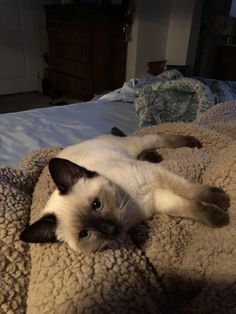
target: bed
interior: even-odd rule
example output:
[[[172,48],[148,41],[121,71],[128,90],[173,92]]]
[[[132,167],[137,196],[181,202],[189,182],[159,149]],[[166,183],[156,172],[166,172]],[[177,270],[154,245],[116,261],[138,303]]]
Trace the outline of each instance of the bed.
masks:
[[[62,106],[45,108],[14,113],[4,114],[0,115],[0,164],[11,166],[15,166],[18,160],[28,153],[43,147],[56,146],[64,147],[78,142],[82,140],[102,134],[109,133],[112,126],[117,126],[126,133],[130,133],[138,128],[138,120],[133,107],[133,103],[121,102],[114,102],[102,100],[93,101]]]
[[[0,167],[0,235],[1,248],[0,313],[162,313],[191,314],[206,313],[219,313],[230,314],[236,311],[235,293],[236,289],[236,231],[235,227],[236,219],[236,101],[230,101],[217,105],[221,101],[236,99],[235,82],[204,81],[184,78],[177,71],[169,71],[159,76],[143,80],[134,79],[124,84],[122,88],[89,102],[0,115],[0,155],[2,167]],[[191,220],[170,217],[165,215],[157,215],[128,234],[116,250],[109,250],[89,256],[75,253],[62,243],[29,245],[19,240],[20,233],[28,222],[36,220],[55,187],[49,174],[47,165],[50,159],[59,152],[59,148],[102,133],[109,133],[112,126],[116,126],[126,133],[136,130],[137,137],[147,133],[191,135],[197,137],[203,145],[201,149],[185,147],[178,149],[160,149],[160,153],[163,157],[162,165],[172,171],[196,182],[205,183],[223,188],[230,197],[231,205],[229,209],[230,223],[227,227],[212,229]],[[18,162],[24,155],[35,150]]]
[[[236,82],[227,82],[198,78],[186,78],[177,70],[169,70],[158,75],[144,79],[131,79],[120,88],[91,101],[69,105],[53,107],[0,115],[0,164],[14,166],[25,154],[38,149],[53,146],[64,147],[101,134],[109,133],[113,126],[120,128],[124,133],[129,133],[139,128],[155,125],[167,122],[190,122],[200,118],[201,114],[208,110],[214,105],[221,102],[232,100],[236,100]]]

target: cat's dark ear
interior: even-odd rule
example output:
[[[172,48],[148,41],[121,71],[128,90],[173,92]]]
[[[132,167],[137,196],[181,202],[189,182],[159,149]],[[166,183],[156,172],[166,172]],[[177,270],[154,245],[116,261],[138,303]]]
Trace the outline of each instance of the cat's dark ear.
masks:
[[[56,216],[52,214],[44,216],[34,223],[26,228],[20,235],[20,239],[26,242],[37,243],[50,243],[55,242],[57,241],[55,231],[56,231],[57,221]]]
[[[126,134],[118,128],[116,127],[112,127],[111,130],[111,134],[115,136],[122,137],[126,137]]]
[[[98,175],[97,174],[96,172],[90,171],[85,168],[78,165],[68,160],[59,158],[54,158],[50,160],[49,165],[49,170],[53,180],[56,185],[58,189],[62,194],[66,194],[75,183],[81,178],[92,178]]]

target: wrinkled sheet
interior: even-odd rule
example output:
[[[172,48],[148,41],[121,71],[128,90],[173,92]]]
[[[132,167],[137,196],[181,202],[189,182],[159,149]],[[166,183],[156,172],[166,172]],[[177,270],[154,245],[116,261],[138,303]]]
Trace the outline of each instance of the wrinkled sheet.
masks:
[[[52,107],[20,112],[4,114],[0,115],[0,164],[10,166],[14,166],[18,160],[31,151],[41,148],[52,146],[64,147],[78,142],[85,139],[110,132],[111,127],[116,126],[126,133],[130,133],[138,128],[138,121],[132,104],[123,102],[111,102],[98,100],[83,103],[79,103],[58,107]]]
[[[236,81],[225,81],[200,77],[195,77],[209,87],[211,91],[214,96],[214,100],[215,104],[222,102],[234,100],[236,100]]]
[[[160,124],[166,122],[176,122],[178,121],[189,122],[199,118],[201,114],[209,109],[216,104],[227,101],[236,100],[236,81],[223,81],[198,77],[188,78],[190,77],[184,77],[182,73],[175,69],[173,69],[145,79],[134,78],[124,83],[122,87],[103,96],[100,99],[112,101],[118,101],[133,102],[136,112],[139,117],[139,126],[142,127]]]

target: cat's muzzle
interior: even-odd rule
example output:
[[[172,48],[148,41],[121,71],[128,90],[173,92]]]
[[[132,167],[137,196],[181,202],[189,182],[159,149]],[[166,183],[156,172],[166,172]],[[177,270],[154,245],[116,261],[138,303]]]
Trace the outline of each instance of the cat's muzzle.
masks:
[[[111,239],[117,238],[120,234],[121,229],[119,225],[115,222],[110,220],[104,220],[104,221],[100,223],[99,230],[100,232],[106,236]]]

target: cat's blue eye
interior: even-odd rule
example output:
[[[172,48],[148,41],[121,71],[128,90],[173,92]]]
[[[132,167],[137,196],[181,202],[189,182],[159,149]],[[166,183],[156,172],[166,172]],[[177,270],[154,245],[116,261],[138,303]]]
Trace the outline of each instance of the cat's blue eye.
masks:
[[[100,202],[99,198],[95,198],[92,203],[91,206],[95,211],[97,211],[101,210],[103,206],[101,200]]]
[[[89,238],[91,234],[91,231],[87,229],[84,229],[80,231],[79,236],[80,239],[85,240]]]

